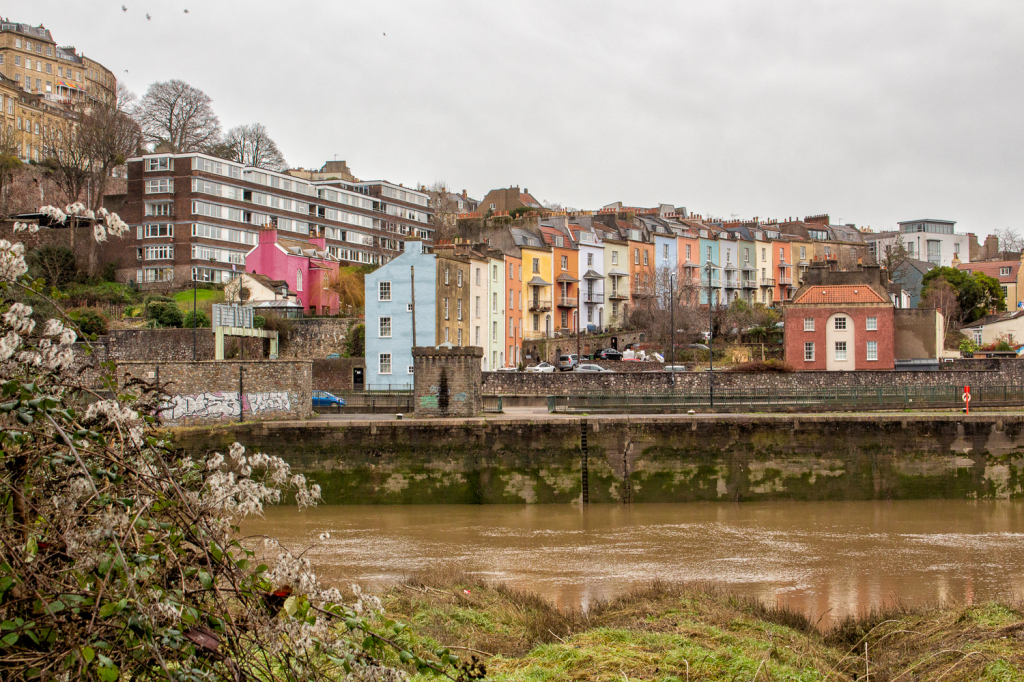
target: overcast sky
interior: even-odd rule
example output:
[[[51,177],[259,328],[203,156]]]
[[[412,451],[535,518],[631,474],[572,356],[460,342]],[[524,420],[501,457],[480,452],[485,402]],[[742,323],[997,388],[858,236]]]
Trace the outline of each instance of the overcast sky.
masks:
[[[478,0],[319,0],[7,0],[4,10],[12,20],[47,26],[59,44],[72,44],[109,68],[141,96],[151,82],[179,78],[209,93],[223,125],[264,122],[293,166],[316,167],[335,157],[346,160],[357,177],[415,184],[441,180],[480,199],[489,189],[517,184],[543,200],[577,208],[597,208],[614,200],[641,207],[667,203],[725,218],[800,216],[828,212],[834,220],[886,230],[898,221],[927,217],[957,220],[957,231],[983,233],[1024,224],[1024,3],[1019,0],[704,1],[552,0],[493,2]]]

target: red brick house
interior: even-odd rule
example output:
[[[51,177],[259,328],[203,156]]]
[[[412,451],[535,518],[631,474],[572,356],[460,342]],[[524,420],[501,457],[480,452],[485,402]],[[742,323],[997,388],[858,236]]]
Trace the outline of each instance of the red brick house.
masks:
[[[866,267],[856,271],[836,272],[822,266],[811,268],[792,301],[784,307],[784,342],[786,362],[798,370],[893,370],[896,358],[896,331],[895,308],[886,289],[887,273],[877,267]]]

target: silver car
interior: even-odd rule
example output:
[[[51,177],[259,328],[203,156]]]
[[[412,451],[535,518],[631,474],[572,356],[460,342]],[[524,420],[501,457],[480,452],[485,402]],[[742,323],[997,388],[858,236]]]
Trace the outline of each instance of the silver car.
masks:
[[[529,373],[552,373],[556,370],[554,366],[546,362],[541,362],[535,365],[530,365],[524,370]]]
[[[574,371],[578,372],[601,373],[614,373],[614,370],[607,369],[595,364],[581,364],[576,367]]]

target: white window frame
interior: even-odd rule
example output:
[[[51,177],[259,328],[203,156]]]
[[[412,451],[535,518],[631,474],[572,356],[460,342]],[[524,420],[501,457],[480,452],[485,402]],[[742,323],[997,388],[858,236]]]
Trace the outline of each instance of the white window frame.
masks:
[[[297,269],[296,274],[296,291],[303,291],[303,284],[302,271]]]
[[[878,327],[877,323],[878,319],[876,316],[870,316],[866,318],[866,331],[877,331]]]
[[[847,331],[847,317],[842,316],[834,318],[834,327],[835,331]]]
[[[446,296],[444,299],[444,318],[445,320],[449,320],[449,300]]]
[[[392,353],[380,353],[379,355],[378,374],[383,375],[390,375],[392,372]]]
[[[378,316],[378,338],[392,338],[392,320],[391,316]]]
[[[840,362],[846,361],[847,359],[848,350],[846,341],[835,341],[834,344],[835,361]]]
[[[878,354],[877,341],[867,341],[867,355],[866,357],[867,361],[878,361]]]
[[[457,287],[462,287],[463,281],[463,272],[461,269],[457,269]]]
[[[391,280],[379,281],[378,286],[378,301],[392,301],[392,295]]]
[[[407,374],[409,375],[413,375],[414,373],[414,365],[408,365],[407,368]]]
[[[804,325],[803,330],[806,332],[815,332],[815,318],[803,318]]]
[[[804,342],[804,362],[813,362],[815,359],[815,342]]]
[[[145,194],[155,194],[174,193],[174,182],[173,178],[157,178],[159,179],[145,180]]]

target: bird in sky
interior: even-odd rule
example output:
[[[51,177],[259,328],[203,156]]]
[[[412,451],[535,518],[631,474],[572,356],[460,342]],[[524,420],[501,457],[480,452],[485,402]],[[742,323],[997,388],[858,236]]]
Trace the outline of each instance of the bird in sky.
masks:
[[[189,10],[188,9],[184,9],[184,13],[187,13],[185,14],[189,13]]]
[[[386,32],[385,32],[383,34],[386,38]]]
[[[147,13],[146,16],[147,20],[151,20],[151,15]]]
[[[123,12],[127,12],[127,7],[123,5],[122,6],[122,10]]]

